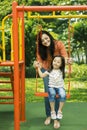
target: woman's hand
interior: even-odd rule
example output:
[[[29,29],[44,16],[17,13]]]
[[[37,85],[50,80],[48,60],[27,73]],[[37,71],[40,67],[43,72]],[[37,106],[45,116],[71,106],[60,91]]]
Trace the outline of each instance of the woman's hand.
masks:
[[[71,64],[73,63],[73,59],[71,57],[67,59],[67,63],[70,64]]]
[[[66,58],[65,60],[67,65],[68,64],[72,64],[73,63],[73,59],[70,57],[71,58]]]

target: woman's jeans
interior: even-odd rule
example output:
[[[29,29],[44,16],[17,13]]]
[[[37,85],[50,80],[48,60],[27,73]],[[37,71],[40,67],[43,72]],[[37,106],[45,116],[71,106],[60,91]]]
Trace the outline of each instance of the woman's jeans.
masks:
[[[45,107],[46,115],[48,118],[51,114],[50,115],[51,108],[50,110],[50,105],[48,97],[43,98],[45,99]],[[49,81],[48,77],[48,76],[44,78],[43,77],[44,87],[45,92],[48,92],[48,79]],[[55,108],[56,114],[57,114],[59,106],[59,98],[56,98],[55,101]],[[46,71],[46,70],[42,68],[41,72],[42,70],[42,72]]]
[[[48,92],[49,94],[48,99],[49,97],[49,102],[55,102],[55,99],[57,93],[59,96],[59,102],[64,102],[66,99],[66,93],[64,88],[62,87],[57,88],[49,87],[48,90],[49,88]]]

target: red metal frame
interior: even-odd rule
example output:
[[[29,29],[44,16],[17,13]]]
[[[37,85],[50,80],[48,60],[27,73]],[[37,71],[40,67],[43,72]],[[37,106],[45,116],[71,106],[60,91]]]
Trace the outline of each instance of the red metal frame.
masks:
[[[25,11],[37,12],[41,12],[41,11],[45,12],[56,11],[78,11],[87,10],[87,5],[81,5],[77,6],[79,5],[73,6],[69,6],[71,5],[67,6],[17,6],[17,10],[20,11],[24,10]]]
[[[43,11],[47,11],[45,12],[52,11],[69,11],[74,10],[72,11],[81,10],[87,10],[87,6],[17,6],[17,3],[15,2],[14,1],[12,6],[13,12],[13,31],[14,29],[13,35],[14,39],[13,37],[14,49],[14,58],[15,56],[14,63],[14,69],[15,67],[14,74],[15,77],[14,84],[16,87],[14,87],[15,89],[14,93],[15,95],[15,102],[14,100],[15,108],[15,113],[14,111],[15,118],[14,116],[15,124],[15,130],[19,130],[19,115],[20,117],[19,108],[19,71],[18,56],[18,20],[17,22],[18,16],[18,12],[21,12],[22,16],[22,30],[23,28],[22,36],[23,40],[22,38],[23,43],[22,44],[23,48],[22,52],[23,50],[23,59],[25,62],[24,55],[24,11],[33,11],[31,12],[39,11],[37,12]],[[22,120],[25,120],[25,113],[24,115],[25,108],[23,107],[24,101],[25,103],[24,97],[25,99],[24,90],[24,79],[23,75],[25,74],[24,71],[24,65],[23,63],[22,76],[22,84],[23,82],[22,91],[23,92],[22,95],[23,93],[22,98],[22,112],[21,114],[23,115]]]

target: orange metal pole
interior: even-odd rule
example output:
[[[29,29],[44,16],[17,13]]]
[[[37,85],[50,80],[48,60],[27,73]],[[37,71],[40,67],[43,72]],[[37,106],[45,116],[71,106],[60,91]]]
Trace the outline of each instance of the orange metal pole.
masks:
[[[24,35],[24,11],[22,14],[22,58],[24,62],[22,65],[22,121],[25,121],[25,48]]]
[[[17,8],[20,12],[20,10],[29,11],[35,12],[35,11],[39,12],[44,11],[48,12],[51,11],[78,11],[87,10],[87,5],[80,5],[78,6],[17,6]]]
[[[21,66],[20,65],[21,71],[21,80],[20,78],[21,82],[21,121],[25,121],[25,50],[24,37],[24,11],[20,11],[22,12],[19,12],[19,16],[22,20],[22,33],[21,31],[22,35],[22,58],[23,62]]]
[[[18,2],[13,2],[12,6],[13,14],[13,41],[14,55],[14,130],[20,130],[20,115],[19,100],[19,64],[18,49],[18,17],[17,19],[18,13],[16,9],[17,3]]]
[[[71,36],[70,32],[71,34],[70,29],[70,19],[69,19],[68,32],[68,56],[70,59],[71,55],[71,49],[70,44]],[[68,80],[69,78],[68,85],[68,94],[67,94],[69,98],[70,96],[70,87],[71,85],[70,80],[71,68],[71,64],[68,64],[69,69]]]

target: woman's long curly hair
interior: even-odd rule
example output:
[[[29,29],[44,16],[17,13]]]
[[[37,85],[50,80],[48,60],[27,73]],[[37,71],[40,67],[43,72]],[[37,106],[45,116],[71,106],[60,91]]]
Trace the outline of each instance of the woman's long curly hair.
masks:
[[[65,58],[64,57],[60,55],[56,55],[57,56],[54,56],[51,64],[51,68],[50,72],[53,68],[53,62],[54,58],[59,57],[61,58],[61,64],[60,69],[62,73],[63,77],[64,80],[65,76]]]
[[[44,30],[42,30],[38,33],[37,38],[37,46],[38,52],[42,60],[47,60],[48,52],[49,49],[49,53],[52,58],[53,58],[55,46],[54,45],[54,39],[50,33]],[[49,36],[50,40],[50,42],[51,42],[49,47],[47,47],[43,45],[42,44],[42,39],[41,38],[43,34],[45,34]]]

